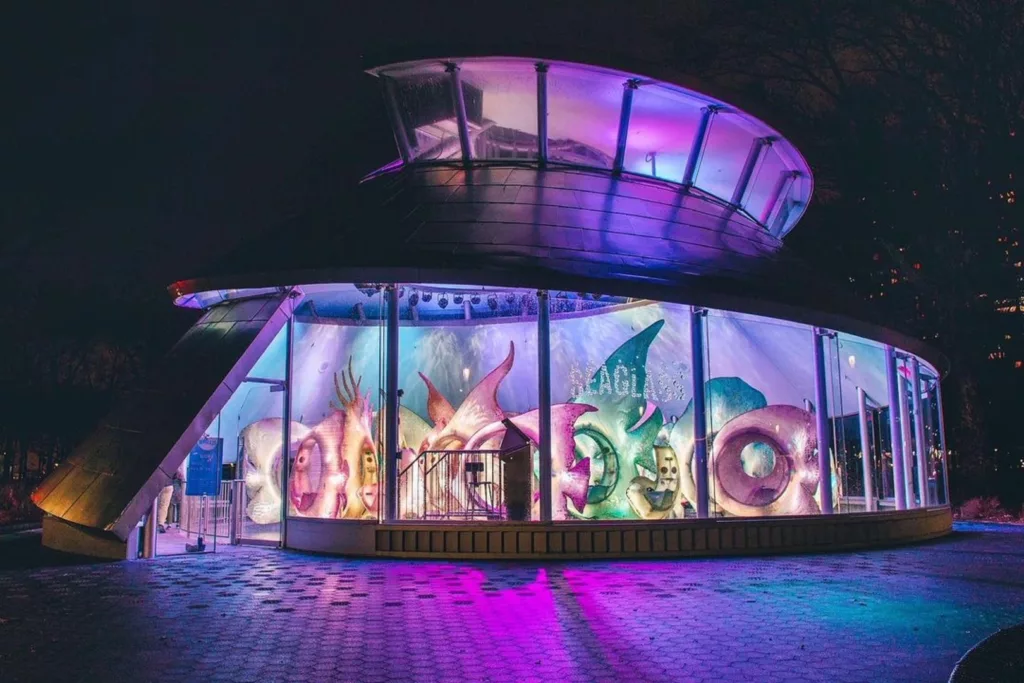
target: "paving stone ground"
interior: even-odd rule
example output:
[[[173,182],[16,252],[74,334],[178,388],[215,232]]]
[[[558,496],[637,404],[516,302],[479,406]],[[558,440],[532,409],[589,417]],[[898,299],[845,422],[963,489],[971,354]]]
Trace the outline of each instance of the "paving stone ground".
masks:
[[[548,681],[945,681],[963,652],[994,631],[1024,621],[1024,529],[967,524],[949,538],[913,547],[856,553],[729,559],[532,564],[351,560],[268,550],[200,557],[0,571],[0,681]]]

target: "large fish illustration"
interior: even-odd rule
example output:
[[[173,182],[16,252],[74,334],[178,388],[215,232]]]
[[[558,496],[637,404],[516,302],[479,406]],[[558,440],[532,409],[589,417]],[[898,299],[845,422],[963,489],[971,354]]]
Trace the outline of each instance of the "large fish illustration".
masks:
[[[705,384],[705,407],[708,420],[708,446],[709,452],[714,443],[713,437],[728,421],[741,414],[767,406],[767,401],[764,395],[738,377],[721,377],[708,380]],[[669,436],[669,444],[678,458],[680,471],[680,485],[683,496],[694,508],[697,504],[695,467],[694,462],[693,404],[691,399],[683,414],[674,425]],[[709,506],[712,513],[719,511],[715,503],[715,488],[713,480],[709,486]],[[675,517],[680,518],[684,517],[683,500],[677,501]]]
[[[589,457],[591,461],[591,483],[585,507],[581,510],[573,505],[572,514],[586,518],[615,519],[636,516],[628,498],[628,491],[639,465],[649,470],[654,469],[653,448],[656,437],[663,424],[662,411],[645,398],[647,376],[646,365],[649,348],[664,324],[664,320],[659,320],[629,339],[614,351],[590,379],[583,395],[574,398],[573,402],[591,404],[597,411],[582,414],[576,422],[575,435],[576,448],[581,457]]]

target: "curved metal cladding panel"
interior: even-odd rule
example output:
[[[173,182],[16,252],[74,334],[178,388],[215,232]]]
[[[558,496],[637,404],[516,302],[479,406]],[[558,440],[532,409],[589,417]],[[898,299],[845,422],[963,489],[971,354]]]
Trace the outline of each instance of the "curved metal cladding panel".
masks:
[[[284,294],[236,301],[210,308],[173,348],[158,371],[149,378],[147,386],[122,398],[100,426],[76,448],[68,460],[45,480],[32,495],[33,502],[45,512],[69,522],[111,532],[124,541],[162,488],[166,487],[192,447],[290,316],[297,299]]]
[[[677,185],[580,169],[543,169],[520,165],[476,165],[471,167],[414,165],[378,175],[361,184],[354,200],[332,212],[312,216],[259,237],[218,265],[219,272],[203,274],[209,279],[178,283],[170,288],[176,296],[212,289],[330,282],[367,268],[391,273],[390,277],[435,277],[441,271],[512,285],[574,288],[580,280],[596,291],[613,294],[654,285],[679,290],[693,303],[710,304],[707,295],[731,298],[734,303],[753,300],[872,319],[863,305],[834,288],[759,225],[713,199]]]

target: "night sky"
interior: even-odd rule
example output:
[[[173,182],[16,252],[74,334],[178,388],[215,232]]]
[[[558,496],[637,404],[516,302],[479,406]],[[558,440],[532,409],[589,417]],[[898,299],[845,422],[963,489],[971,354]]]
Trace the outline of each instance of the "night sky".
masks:
[[[484,11],[470,3],[389,2],[373,9],[356,3],[246,4],[230,8],[171,4],[91,11],[69,2],[58,14],[29,5],[5,12],[6,55],[15,106],[5,114],[3,158],[16,170],[5,185],[1,266],[15,287],[45,285],[101,289],[129,287],[129,297],[147,295],[202,268],[252,234],[284,225],[288,217],[315,208],[372,169],[396,157],[375,79],[363,73],[370,59],[423,45],[577,44],[597,54],[614,50],[656,60],[659,53],[652,32],[662,22],[662,7],[621,16],[619,3],[517,3]],[[623,39],[625,29],[634,32],[633,42]]]

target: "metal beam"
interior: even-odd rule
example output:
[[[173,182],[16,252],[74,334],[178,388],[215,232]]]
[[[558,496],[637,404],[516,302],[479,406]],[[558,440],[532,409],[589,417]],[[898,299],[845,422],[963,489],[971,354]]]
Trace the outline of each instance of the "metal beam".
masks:
[[[902,433],[900,425],[900,409],[899,380],[896,365],[896,355],[893,347],[885,345],[886,360],[886,372],[888,393],[890,433],[890,443],[892,454],[894,485],[894,495],[897,510],[907,510],[904,464],[902,444]]]
[[[813,346],[815,381],[815,420],[818,451],[819,481],[819,492],[822,514],[833,514],[832,484],[827,405],[826,368],[824,348],[824,338],[831,335],[827,331],[816,328],[811,330],[814,337],[814,348]]]
[[[394,79],[382,74],[381,79],[383,88],[386,107],[400,155],[404,163],[409,163],[413,158],[413,153],[409,141],[407,131],[398,106],[396,88]]]
[[[290,473],[291,415],[292,402],[294,335],[294,307],[290,312],[285,328],[285,356],[283,404],[282,409],[282,428],[281,475],[282,479],[281,486],[282,507],[280,543],[281,547],[287,547],[288,519],[288,509],[290,498],[288,494],[288,485]],[[295,296],[294,290],[289,296]]]
[[[472,159],[471,141],[469,137],[468,122],[466,111],[464,94],[461,83],[460,68],[456,63],[448,63],[445,70],[449,75],[452,99],[457,121],[459,137],[463,161],[467,162]]]
[[[546,164],[548,157],[548,113],[547,82],[548,64],[539,61],[535,66],[537,75],[537,127],[538,149],[538,158],[541,165]]]
[[[624,162],[624,157],[626,149],[633,97],[636,90],[639,86],[639,79],[629,79],[623,85],[623,92],[621,105],[615,157],[612,169],[614,173],[622,173]]]
[[[904,464],[904,477],[907,505],[908,509],[916,507],[916,502],[914,494],[913,467],[912,444],[907,382],[898,376],[898,387],[902,453]]]
[[[950,505],[949,484],[949,471],[948,456],[946,448],[946,444],[941,387],[941,379],[937,376],[935,380],[935,400],[937,404],[938,424],[940,448],[940,453],[942,461],[943,487],[945,496],[944,501],[944,505]]]
[[[386,385],[385,407],[384,411],[386,420],[385,425],[385,521],[395,521],[398,517],[398,483],[397,470],[400,462],[399,435],[399,398],[398,394],[399,352],[399,301],[397,284],[390,284],[386,289],[387,302],[385,379]]]
[[[787,171],[781,173],[771,196],[762,211],[759,220],[773,235],[777,236],[772,228],[772,218],[783,199],[788,196],[791,187],[798,176],[799,178],[802,172],[796,171]]]
[[[858,405],[859,427],[862,451],[862,467],[863,489],[865,501],[865,511],[872,512],[876,509],[873,487],[873,471],[869,425],[868,421],[866,393],[863,388],[857,387]]]
[[[698,518],[707,518],[709,515],[707,437],[705,384],[704,369],[704,322],[706,310],[691,306],[690,311],[692,380],[691,388],[693,407],[694,463],[696,491],[696,510]]]
[[[716,105],[710,105],[702,109],[702,116],[697,128],[688,157],[682,180],[683,186],[692,186],[695,178],[708,136],[713,117],[722,109]]]
[[[537,328],[539,411],[539,469],[540,521],[547,522],[552,520],[552,493],[553,487],[551,459],[551,402],[550,323],[549,294],[547,290],[539,290],[537,294],[538,312]]]
[[[925,440],[920,370],[920,363],[916,357],[912,357],[911,364],[912,386],[911,384],[914,417],[915,439],[915,452],[918,470],[917,480],[921,507],[927,507],[930,503],[928,493],[928,459],[925,447]]]
[[[763,158],[766,150],[772,145],[774,138],[770,137],[762,137],[753,140],[746,160],[736,184],[730,202],[734,206],[742,208],[752,179],[758,166]]]

